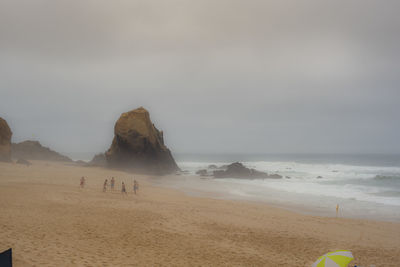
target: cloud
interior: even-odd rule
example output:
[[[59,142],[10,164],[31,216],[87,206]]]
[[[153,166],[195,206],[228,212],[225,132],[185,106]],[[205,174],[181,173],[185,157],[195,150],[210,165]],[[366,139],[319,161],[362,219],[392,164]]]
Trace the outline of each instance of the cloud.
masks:
[[[286,1],[207,1],[42,1],[2,0],[0,4],[0,115],[10,120],[17,141],[35,136],[58,150],[67,152],[104,150],[111,141],[113,124],[121,112],[143,105],[149,109],[156,124],[165,130],[167,143],[174,151],[238,152],[400,152],[400,146],[396,140],[400,127],[395,123],[399,109],[399,76],[400,19],[396,12],[400,6],[398,1]]]

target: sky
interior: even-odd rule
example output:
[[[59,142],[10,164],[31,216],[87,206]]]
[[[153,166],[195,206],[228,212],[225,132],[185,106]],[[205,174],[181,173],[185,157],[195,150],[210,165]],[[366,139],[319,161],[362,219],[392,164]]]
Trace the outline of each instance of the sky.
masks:
[[[7,120],[13,132],[13,143],[32,138],[55,150],[70,155],[103,152],[110,146],[113,136],[113,126],[121,113],[142,106],[148,109],[155,125],[164,132],[166,145],[175,153],[400,153],[400,87],[400,15],[400,1],[342,0],[275,0],[200,0],[195,1],[159,0],[112,1],[92,0],[0,0],[0,116]]]

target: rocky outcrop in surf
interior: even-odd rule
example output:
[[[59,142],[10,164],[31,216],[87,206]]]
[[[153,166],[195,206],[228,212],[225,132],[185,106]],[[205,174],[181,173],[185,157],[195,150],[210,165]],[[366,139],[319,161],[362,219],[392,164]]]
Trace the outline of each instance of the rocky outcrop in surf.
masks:
[[[196,174],[202,176],[208,176],[208,172],[207,169],[202,169],[197,171],[196,170]]]
[[[68,157],[60,154],[54,151],[49,148],[43,146],[37,141],[28,140],[18,143],[14,143],[11,145],[12,155],[13,158],[20,158],[30,160],[40,160],[55,161],[59,161],[72,162],[72,160]]]
[[[11,161],[11,142],[12,132],[6,121],[2,118],[0,116],[0,161],[9,162]]]
[[[165,146],[164,141],[163,132],[158,130],[151,121],[149,112],[141,106],[140,108],[124,113],[120,117],[117,121],[114,128],[114,137],[111,146],[105,155],[109,167],[155,174],[166,174],[175,172],[179,169],[169,149]]]
[[[231,178],[252,179],[263,179],[267,178],[274,179],[278,179],[282,178],[282,176],[278,174],[274,174],[268,175],[268,173],[263,172],[252,169],[245,167],[242,163],[238,162],[236,162],[229,165],[227,165],[225,170],[217,170],[213,171],[213,174],[214,178]]]

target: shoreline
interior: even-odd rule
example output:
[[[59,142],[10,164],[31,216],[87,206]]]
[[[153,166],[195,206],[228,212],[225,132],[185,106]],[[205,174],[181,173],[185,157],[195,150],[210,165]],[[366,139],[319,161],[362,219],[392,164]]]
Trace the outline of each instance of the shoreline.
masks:
[[[238,184],[230,182],[231,179],[223,179],[203,178],[197,175],[171,175],[155,179],[149,179],[154,185],[178,190],[190,196],[199,197],[205,197],[222,200],[231,200],[265,204],[273,207],[280,208],[300,214],[325,217],[330,218],[336,218],[336,203],[340,203],[339,208],[339,218],[359,219],[375,221],[392,222],[400,223],[400,206],[387,205],[371,202],[326,196],[320,196],[282,191],[270,188],[262,188],[262,192],[257,194],[251,195],[230,192],[244,189],[238,187]],[[250,190],[258,190],[255,188],[247,188]],[[262,193],[268,196],[261,196]],[[240,181],[243,179],[236,179]]]
[[[0,163],[0,226],[3,230],[0,234],[0,251],[13,247],[15,266],[68,266],[131,265],[152,266],[157,265],[260,266],[310,266],[318,257],[331,250],[348,249],[352,251],[356,259],[353,263],[358,265],[395,266],[400,262],[400,223],[376,221],[362,219],[332,218],[300,214],[267,204],[236,200],[227,200],[190,196],[181,191],[153,185],[152,180],[160,178],[141,175],[134,175],[117,171],[93,167],[70,166],[54,162],[32,161],[33,165],[29,167],[16,164]],[[101,193],[103,180],[112,176],[116,177],[118,187],[123,180],[127,184],[128,194],[123,196],[119,191]],[[133,195],[131,185],[134,176],[140,183],[139,195]],[[86,175],[88,188],[79,189],[79,178]]]

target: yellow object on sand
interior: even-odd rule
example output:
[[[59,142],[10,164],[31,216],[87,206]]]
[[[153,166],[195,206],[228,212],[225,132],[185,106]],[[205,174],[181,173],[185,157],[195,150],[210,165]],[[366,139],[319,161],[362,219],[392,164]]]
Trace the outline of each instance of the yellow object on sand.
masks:
[[[348,265],[354,258],[351,252],[346,250],[337,250],[339,251],[330,252],[320,257],[312,266],[313,267],[347,267]]]

